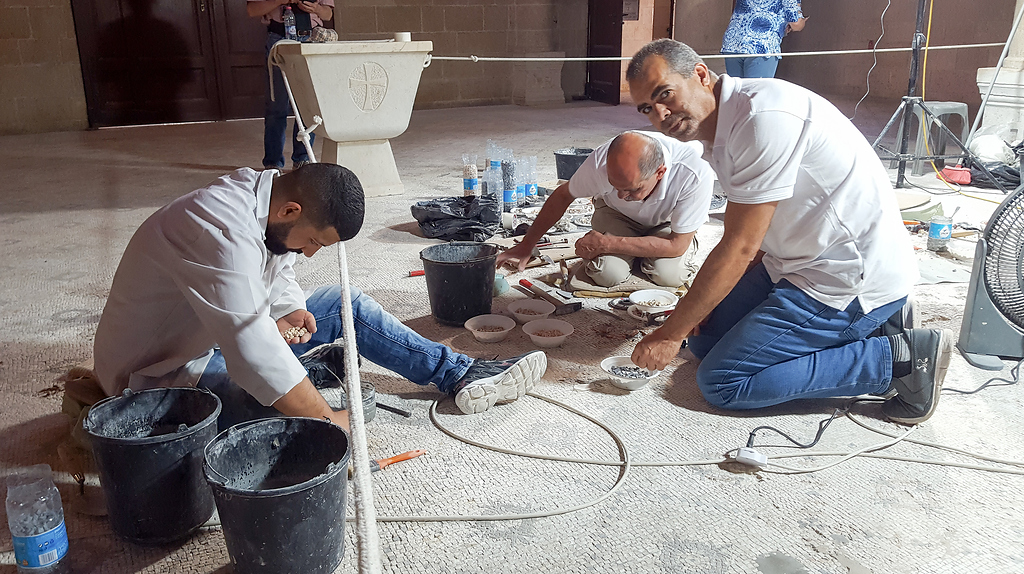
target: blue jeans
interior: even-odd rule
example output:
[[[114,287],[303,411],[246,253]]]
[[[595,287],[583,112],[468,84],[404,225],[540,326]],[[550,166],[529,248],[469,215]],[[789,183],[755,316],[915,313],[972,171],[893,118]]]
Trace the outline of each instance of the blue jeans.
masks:
[[[835,397],[886,392],[892,375],[892,351],[886,337],[867,337],[905,304],[905,297],[864,314],[856,299],[843,310],[837,310],[817,301],[786,280],[773,284],[763,264],[758,264],[744,275],[730,293],[714,310],[698,335],[688,338],[688,347],[702,361],[697,371],[697,383],[706,400],[718,407],[728,409],[755,409],[798,399]]]
[[[293,113],[280,68],[272,65],[273,93],[276,100],[271,100],[270,79],[266,82],[265,105],[265,132],[264,137],[265,155],[262,162],[265,168],[281,168],[285,166],[284,154],[286,130],[289,116]],[[291,158],[294,163],[300,161],[309,161],[309,157],[304,145],[297,137],[298,127],[297,123],[293,126],[292,135],[292,153]],[[268,31],[265,49],[265,62],[273,45],[284,38],[281,35]],[[310,134],[310,145],[313,143],[314,135]]]
[[[727,74],[732,77],[743,78],[774,78],[780,57],[764,57],[752,56],[743,58],[725,58]]]
[[[352,302],[357,348],[361,357],[393,371],[419,385],[435,384],[441,392],[448,394],[466,372],[473,361],[470,357],[455,352],[443,345],[424,338],[389,314],[374,300],[353,286],[350,294]],[[222,430],[243,421],[281,415],[276,409],[262,405],[240,387],[230,380],[221,351],[217,349],[196,386],[209,389],[222,400],[222,412],[218,425]],[[333,342],[342,337],[340,285],[320,287],[306,299],[306,307],[316,320],[317,331],[307,343],[291,345],[292,351],[298,356],[319,345]]]

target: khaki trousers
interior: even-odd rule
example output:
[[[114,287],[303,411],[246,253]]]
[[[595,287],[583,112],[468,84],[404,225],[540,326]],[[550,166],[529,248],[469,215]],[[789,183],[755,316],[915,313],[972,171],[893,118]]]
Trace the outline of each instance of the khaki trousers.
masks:
[[[641,224],[608,206],[600,199],[594,199],[595,211],[592,218],[592,230],[620,237],[637,237],[656,236],[666,238],[671,235],[670,225],[666,223],[650,227]],[[679,287],[691,280],[697,270],[693,260],[697,249],[695,237],[686,253],[680,257],[668,258],[640,258],[640,271],[649,277],[651,281],[658,285],[668,287]],[[631,273],[635,257],[617,254],[607,254],[588,261],[585,268],[585,272],[595,284],[604,287],[612,287],[626,281]]]

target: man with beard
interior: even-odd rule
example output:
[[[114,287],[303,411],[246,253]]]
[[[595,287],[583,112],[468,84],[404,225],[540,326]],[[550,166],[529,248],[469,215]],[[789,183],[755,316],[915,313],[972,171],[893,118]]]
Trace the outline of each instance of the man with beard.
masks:
[[[348,412],[331,410],[298,358],[314,348],[342,337],[340,287],[324,285],[307,296],[296,282],[292,266],[297,252],[310,258],[319,248],[353,238],[362,226],[364,209],[362,188],[354,173],[335,164],[309,164],[284,176],[273,170],[240,169],[176,200],[150,216],[135,233],[121,259],[96,334],[94,346],[95,373],[108,396],[132,389],[190,385],[209,389],[222,398],[221,428],[246,420],[281,415],[327,418],[347,428]],[[546,369],[546,355],[535,352],[505,361],[477,361],[418,335],[385,311],[369,297],[353,287],[350,293],[359,355],[422,385],[433,383],[444,393],[452,394],[463,413],[482,412],[498,402],[517,400],[538,381]],[[341,365],[330,365],[332,372],[343,374]]]
[[[519,271],[523,271],[537,242],[563,215],[576,198],[592,197],[595,205],[591,231],[575,242],[576,254],[588,261],[582,271],[596,284],[603,287],[612,287],[626,281],[630,276],[635,258],[640,258],[640,270],[658,285],[676,288],[687,282],[695,272],[693,238],[696,231],[706,220],[713,192],[714,176],[707,162],[701,159],[702,147],[696,143],[684,143],[658,133],[629,131],[617,136],[594,150],[567,183],[561,185],[551,194],[521,242],[498,256],[499,266],[507,260],[519,259]]]
[[[739,79],[712,73],[691,48],[674,40],[657,40],[639,50],[626,71],[636,108],[661,132],[684,141],[702,140],[728,198],[723,236],[694,279],[691,289],[662,327],[642,339],[631,356],[638,366],[661,370],[676,356],[684,340],[701,361],[696,380],[706,400],[723,409],[754,409],[798,399],[876,394],[889,397],[881,409],[888,419],[907,424],[921,423],[933,414],[953,347],[950,330],[913,329],[908,296],[916,278],[916,263],[887,172],[861,133],[830,102],[803,88],[777,79]]]

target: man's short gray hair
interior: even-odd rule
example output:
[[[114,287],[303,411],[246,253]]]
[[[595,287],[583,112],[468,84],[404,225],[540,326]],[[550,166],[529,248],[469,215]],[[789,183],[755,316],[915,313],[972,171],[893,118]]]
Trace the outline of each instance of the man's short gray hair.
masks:
[[[612,154],[617,153],[619,148],[624,142],[624,137],[628,135],[635,135],[641,137],[645,144],[637,164],[641,179],[645,180],[655,175],[658,170],[665,162],[665,157],[661,146],[659,142],[649,135],[638,131],[628,131],[614,138],[609,146],[608,154]]]
[[[685,44],[672,39],[665,38],[650,42],[642,48],[634,55],[629,64],[626,73],[627,82],[631,81],[639,75],[648,57],[655,55],[664,59],[670,69],[685,78],[689,78],[693,74],[695,67],[698,63],[704,63],[700,57],[692,48]]]

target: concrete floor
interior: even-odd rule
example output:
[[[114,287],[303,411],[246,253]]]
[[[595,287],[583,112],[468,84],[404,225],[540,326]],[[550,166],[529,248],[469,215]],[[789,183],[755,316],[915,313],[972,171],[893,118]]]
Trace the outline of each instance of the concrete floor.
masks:
[[[609,497],[592,506],[557,516],[499,522],[396,519],[379,524],[386,572],[661,572],[840,573],[1023,572],[1020,463],[1009,466],[904,441],[883,454],[951,463],[979,464],[1014,470],[1018,475],[874,458],[857,458],[825,471],[789,476],[712,463],[744,443],[753,427],[770,424],[806,441],[842,401],[809,401],[747,413],[720,412],[705,403],[694,385],[694,363],[681,356],[661,377],[637,392],[623,393],[603,383],[597,364],[605,355],[630,353],[635,322],[613,320],[594,310],[605,302],[591,299],[583,311],[567,317],[577,331],[563,347],[550,351],[550,368],[537,392],[584,412],[616,432],[635,466],[621,474],[619,467],[515,457],[471,446],[442,433],[427,414],[435,400],[437,424],[482,443],[523,451],[578,459],[619,460],[621,451],[605,430],[551,403],[530,397],[474,417],[461,416],[450,400],[367,363],[362,376],[376,384],[379,397],[415,413],[408,419],[380,411],[369,427],[370,455],[375,458],[422,447],[429,454],[374,475],[377,510],[382,517],[524,514],[587,505],[613,489]],[[53,466],[64,501],[71,544],[69,560],[76,572],[229,572],[222,531],[208,527],[177,546],[139,547],[113,536],[105,520],[80,513],[84,500],[56,452],[68,431],[68,419],[60,413],[60,394],[48,392],[62,372],[91,356],[92,337],[120,254],[137,225],[161,205],[239,166],[259,166],[262,131],[261,121],[146,127],[0,138],[5,167],[0,192],[0,458],[2,472],[43,461]],[[460,154],[483,151],[488,137],[540,160],[541,181],[555,178],[552,150],[569,145],[591,147],[625,129],[647,127],[631,106],[610,107],[584,102],[548,109],[490,107],[415,112],[408,132],[392,142],[407,194],[368,200],[364,231],[347,246],[352,280],[415,330],[475,357],[519,354],[533,347],[518,329],[503,345],[480,345],[463,330],[439,326],[430,318],[423,278],[406,278],[407,271],[420,267],[418,251],[435,242],[419,237],[408,206],[421,198],[461,194]],[[997,386],[971,396],[944,395],[937,414],[910,437],[1006,459],[1020,459],[1022,394],[1018,387]],[[919,250],[921,265],[942,267],[958,281],[915,288],[924,325],[959,330],[973,249],[971,239],[953,241],[949,258]],[[849,452],[890,439],[841,418],[831,425],[815,451]],[[336,255],[330,248],[297,266],[300,282],[308,286],[337,281]],[[982,226],[996,204],[948,194],[940,198],[947,213],[960,206],[956,220]],[[873,140],[899,102],[867,102],[855,122]],[[990,378],[955,354],[946,386],[971,389]],[[875,405],[853,409],[855,420],[890,434],[906,429],[881,421]],[[14,573],[10,532],[0,527],[0,574]],[[700,232],[702,258],[721,235],[721,222],[714,218]],[[809,467],[836,461],[834,456],[784,459],[785,465]],[[342,572],[356,572],[354,539],[350,527]],[[933,176],[910,179],[942,192]],[[789,448],[768,448],[770,456],[794,454]],[[86,494],[96,493],[97,479],[90,475]],[[762,436],[758,444],[781,444],[774,436]],[[852,102],[837,100],[843,111],[852,112]],[[501,309],[517,294],[494,301]]]

